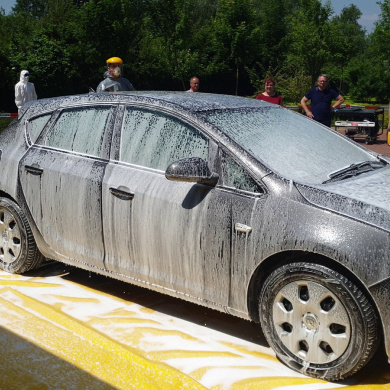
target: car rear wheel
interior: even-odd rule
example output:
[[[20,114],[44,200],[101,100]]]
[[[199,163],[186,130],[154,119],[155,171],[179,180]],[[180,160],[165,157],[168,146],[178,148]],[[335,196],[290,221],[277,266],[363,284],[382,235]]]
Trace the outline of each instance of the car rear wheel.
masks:
[[[265,337],[280,359],[292,369],[313,377],[332,381],[346,378],[361,369],[371,358],[378,346],[380,337],[378,319],[375,310],[361,290],[349,280],[340,274],[322,265],[301,262],[284,265],[272,272],[262,287],[260,295],[260,321]]]
[[[16,203],[6,198],[0,198],[0,269],[12,273],[23,273],[36,267],[45,259],[38,250],[28,222],[22,211]]]

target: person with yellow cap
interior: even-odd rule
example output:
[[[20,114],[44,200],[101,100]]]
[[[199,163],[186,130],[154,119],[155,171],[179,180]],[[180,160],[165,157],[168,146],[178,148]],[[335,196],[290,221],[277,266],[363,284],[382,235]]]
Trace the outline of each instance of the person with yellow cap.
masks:
[[[96,92],[105,92],[128,91],[135,91],[135,89],[129,80],[121,76],[122,70],[121,70],[123,63],[122,59],[118,57],[112,57],[107,60],[107,70],[104,75],[105,79],[101,82],[99,84]]]

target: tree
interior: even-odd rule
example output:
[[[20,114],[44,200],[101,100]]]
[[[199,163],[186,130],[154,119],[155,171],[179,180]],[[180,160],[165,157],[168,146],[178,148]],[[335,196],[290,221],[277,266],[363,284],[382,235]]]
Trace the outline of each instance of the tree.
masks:
[[[147,47],[152,50],[156,56],[155,61],[161,63],[156,66],[163,64],[165,69],[162,74],[169,78],[179,81],[183,90],[185,89],[188,83],[187,79],[190,73],[196,66],[198,58],[197,52],[191,49],[191,39],[194,23],[192,19],[194,12],[194,2],[189,0],[149,0],[145,20],[146,31],[147,30],[145,43],[147,43]],[[143,57],[149,57],[147,53],[141,49]],[[156,48],[163,49],[157,53]]]
[[[358,20],[362,14],[360,10],[356,6],[351,4],[349,7],[343,8],[339,16],[336,16],[331,19],[329,25],[329,34],[331,42],[331,46],[332,54],[329,59],[329,63],[326,67],[326,71],[333,80],[339,80],[338,85],[340,91],[343,91],[344,72],[347,66],[354,57],[365,51],[366,47],[366,43],[365,30],[359,25]]]
[[[323,7],[319,0],[298,0],[297,8],[288,19],[288,44],[290,49],[287,57],[288,65],[311,76],[313,85],[314,84],[323,67],[328,61],[331,55],[331,46],[329,43],[329,19],[332,13],[332,10],[329,1]]]
[[[357,56],[350,61],[347,67],[346,76],[349,86],[349,92],[352,98],[364,101],[369,101],[374,99],[379,102],[385,102],[389,101],[390,95],[389,84],[390,86],[390,74],[389,70],[390,64],[390,49],[389,45],[390,39],[390,0],[385,0],[379,3],[381,7],[381,12],[379,20],[376,25],[374,32],[369,36],[368,41],[367,48]]]
[[[23,49],[19,47],[11,57],[11,62],[22,69],[28,69],[32,76],[35,84],[37,93],[39,97],[48,97],[74,93],[68,80],[69,74],[72,68],[69,53],[63,43],[55,40],[44,34],[37,32],[30,39]]]
[[[286,56],[288,52],[288,42],[286,38],[288,34],[288,16],[292,14],[296,9],[296,5],[295,1],[287,0],[281,0],[277,1],[271,0],[260,0],[255,9],[258,15],[258,21],[260,32],[260,51],[258,55],[261,60],[262,68],[267,69],[274,68],[279,66],[286,61]]]
[[[4,110],[8,112],[13,112],[15,107],[14,102],[14,84],[18,81],[16,73],[13,69],[8,55],[9,53],[9,47],[10,45],[8,37],[11,26],[10,23],[10,18],[6,17],[2,11],[0,14],[0,102],[2,103],[2,107],[0,107],[0,111]]]
[[[25,13],[38,19],[44,16],[46,12],[46,8],[47,0],[16,0],[15,6],[12,9],[14,13]]]
[[[340,15],[334,16],[329,2],[323,5],[321,0],[42,0],[17,0],[12,13],[6,16],[0,9],[0,82],[2,108],[13,104],[13,86],[18,81],[20,70],[25,67],[31,72],[31,79],[36,85],[39,97],[85,92],[100,82],[106,69],[106,59],[115,55],[123,58],[125,74],[138,89],[187,89],[189,77],[200,76],[202,91],[228,94],[253,95],[262,85],[265,76],[274,75],[279,90],[283,92],[285,101],[299,99],[303,88],[307,89],[316,80],[319,73],[325,72],[353,97],[388,99],[390,40],[390,0],[381,1],[381,17],[373,33],[367,36],[364,30],[357,22],[361,14],[355,4],[344,8]]]
[[[66,28],[72,32],[69,37],[71,46],[69,50],[73,59],[73,64],[78,67],[83,79],[81,80],[86,91],[88,86],[95,88],[101,80],[106,69],[106,60],[111,57],[117,56],[123,59],[125,76],[131,78],[132,83],[137,87],[139,86],[133,77],[138,74],[134,66],[139,50],[140,33],[142,29],[143,15],[145,6],[143,0],[100,0],[98,1],[89,1],[73,8],[73,17]]]
[[[234,72],[230,78],[228,86],[231,85],[235,88],[231,89],[229,93],[242,94],[247,94],[247,89],[245,85],[240,86],[240,78],[246,73],[245,68],[254,64],[259,52],[259,45],[261,40],[260,31],[257,22],[257,18],[250,0],[220,0],[219,7],[214,22],[214,30],[212,44],[212,63],[219,63],[224,64],[225,69],[230,70]],[[235,81],[231,84],[230,80]]]

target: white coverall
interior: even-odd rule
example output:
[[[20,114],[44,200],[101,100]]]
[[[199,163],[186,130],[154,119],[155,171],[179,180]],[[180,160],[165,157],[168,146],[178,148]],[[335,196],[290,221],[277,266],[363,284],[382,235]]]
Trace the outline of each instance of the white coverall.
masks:
[[[37,95],[36,93],[34,83],[28,82],[29,76],[29,72],[26,70],[22,70],[20,76],[20,80],[15,86],[15,103],[19,111],[22,106],[26,103],[37,99]]]

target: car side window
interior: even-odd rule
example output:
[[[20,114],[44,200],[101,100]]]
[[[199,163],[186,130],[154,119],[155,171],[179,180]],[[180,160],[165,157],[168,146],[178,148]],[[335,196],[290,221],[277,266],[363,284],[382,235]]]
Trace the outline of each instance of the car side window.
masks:
[[[66,109],[61,112],[58,119],[47,135],[46,139],[43,141],[45,146],[47,146],[59,149],[81,153],[98,157],[101,157],[102,147],[104,132],[111,110],[111,106],[97,106],[93,107],[87,107]]]
[[[43,115],[32,119],[28,121],[27,126],[27,132],[30,138],[31,143],[34,144],[36,141],[41,132],[47,123],[51,116],[51,112],[50,114]]]
[[[236,188],[236,189],[249,192],[258,193],[263,193],[263,190],[250,175],[247,171],[246,171],[239,165],[229,156],[225,152],[222,155],[222,171],[224,179],[224,184],[228,187]]]
[[[127,107],[123,125],[121,138],[120,161],[134,164],[165,171],[169,164],[180,159],[188,157],[200,157],[207,161],[208,157],[208,139],[197,130],[176,118],[166,114],[153,112],[146,110]]]

